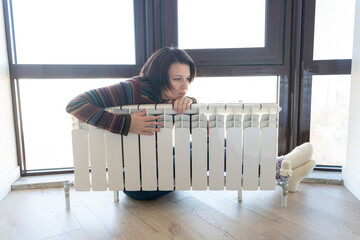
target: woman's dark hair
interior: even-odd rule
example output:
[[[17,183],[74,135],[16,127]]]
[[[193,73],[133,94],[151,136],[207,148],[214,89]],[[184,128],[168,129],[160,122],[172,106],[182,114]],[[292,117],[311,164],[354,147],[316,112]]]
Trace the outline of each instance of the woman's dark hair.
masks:
[[[172,89],[170,82],[169,75],[169,70],[170,66],[174,63],[178,63],[187,64],[190,68],[190,82],[192,82],[196,75],[196,68],[194,63],[191,57],[183,50],[171,47],[166,47],[158,50],[149,58],[143,66],[140,73],[141,76],[149,81],[153,89],[160,98],[162,90]]]

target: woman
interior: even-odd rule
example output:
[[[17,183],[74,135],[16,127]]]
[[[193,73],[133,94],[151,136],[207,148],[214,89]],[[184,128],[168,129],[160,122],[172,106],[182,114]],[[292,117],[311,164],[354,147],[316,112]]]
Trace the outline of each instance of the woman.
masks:
[[[161,129],[150,127],[156,125],[163,125],[163,123],[156,121],[161,116],[146,116],[146,110],[128,115],[115,115],[104,110],[104,108],[123,105],[169,103],[174,105],[174,110],[180,114],[189,108],[192,103],[196,103],[196,99],[186,96],[189,85],[194,79],[196,74],[196,68],[194,63],[190,56],[184,51],[176,48],[162,48],[154,53],[147,61],[141,69],[140,75],[114,85],[92,90],[81,94],[72,100],[66,107],[66,111],[74,116],[83,122],[102,128],[111,132],[126,135],[130,132],[135,134],[152,135]],[[124,193],[136,199],[146,200],[156,198],[170,192],[168,191],[124,191]]]

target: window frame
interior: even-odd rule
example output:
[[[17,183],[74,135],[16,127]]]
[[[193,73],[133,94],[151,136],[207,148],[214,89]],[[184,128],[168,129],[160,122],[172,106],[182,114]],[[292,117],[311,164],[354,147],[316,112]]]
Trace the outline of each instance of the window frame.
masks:
[[[317,74],[351,74],[351,60],[312,60],[313,42],[313,26],[315,18],[315,1],[301,0],[267,0],[266,9],[267,13],[266,19],[273,22],[280,21],[274,31],[267,31],[270,35],[265,35],[273,40],[266,47],[261,49],[244,48],[234,49],[196,49],[186,50],[194,59],[197,65],[197,76],[202,77],[237,76],[253,76],[278,75],[278,85],[279,105],[283,108],[279,115],[278,155],[284,155],[301,143],[309,141],[311,102],[311,87],[312,75]],[[73,172],[73,169],[43,169],[28,171],[26,165],[22,127],[21,108],[21,100],[19,96],[18,79],[44,79],[71,78],[127,78],[138,74],[142,66],[150,55],[158,49],[168,46],[177,46],[177,0],[134,0],[136,65],[66,65],[16,64],[15,45],[13,41],[13,31],[11,9],[11,0],[3,0],[3,5],[12,97],[17,148],[18,160],[22,176],[32,175]],[[340,170],[336,167],[316,166],[328,170]],[[275,14],[280,8],[281,14]],[[267,22],[267,30],[271,29]],[[249,54],[254,56],[247,58]],[[275,6],[280,6],[277,10]]]
[[[351,69],[352,59],[320,60],[313,60],[314,39],[315,21],[315,12],[316,0],[312,1],[303,1],[303,35],[302,60],[303,66],[300,73],[301,82],[300,87],[299,114],[297,139],[298,145],[309,141],[310,137],[311,107],[312,76],[317,75],[338,75],[351,74]],[[338,166],[316,165],[315,170],[336,171],[341,171],[342,166]]]
[[[146,60],[146,38],[145,19],[147,15],[145,11],[145,0],[134,0],[134,15],[135,41],[136,65],[114,65],[78,64],[17,64],[16,57],[16,41],[14,33],[14,28],[12,10],[12,0],[2,0],[3,7],[5,31],[7,46],[10,80],[13,108],[17,155],[21,176],[26,176],[59,173],[71,173],[74,169],[50,169],[26,170],[26,156],[24,142],[24,137],[22,125],[21,104],[19,84],[18,79],[64,79],[69,78],[73,79],[80,78],[129,78],[133,76],[138,75],[142,66]]]
[[[295,147],[297,143],[296,141],[297,123],[293,116],[297,114],[298,109],[295,100],[299,98],[298,94],[298,84],[294,84],[293,81],[300,81],[292,75],[292,70],[297,64],[295,56],[296,52],[294,49],[299,49],[302,43],[296,38],[300,38],[300,29],[301,23],[295,20],[301,6],[296,0],[289,2],[285,0],[268,0],[266,6],[267,15],[265,19],[270,20],[278,19],[282,23],[277,25],[277,33],[272,36],[273,41],[278,41],[277,48],[271,49],[273,53],[272,60],[269,54],[260,55],[252,49],[231,49],[230,51],[235,51],[239,59],[231,62],[231,58],[226,59],[229,49],[203,49],[199,50],[193,49],[185,49],[194,60],[197,67],[197,76],[205,77],[236,76],[246,76],[277,75],[279,78],[278,85],[279,97],[279,105],[283,108],[279,115],[279,127],[278,154],[281,155],[285,154]],[[177,0],[155,0],[156,5],[160,7],[158,14],[160,18],[155,26],[157,32],[163,33],[157,40],[159,47],[172,46],[177,46]],[[205,61],[201,62],[201,58],[210,54],[219,61],[212,61],[210,64]],[[259,59],[254,65],[254,59],[250,60],[246,60],[244,56],[248,56],[249,52]],[[283,15],[276,14],[276,7],[280,8]],[[266,38],[270,38],[272,31],[267,31]],[[270,51],[268,45],[268,49],[264,48],[261,51]]]
[[[3,0],[4,12],[5,14],[6,35],[8,46],[9,59],[10,69],[10,78],[13,79],[56,78],[113,78],[134,76],[138,74],[142,66],[146,62],[145,53],[146,32],[145,29],[145,9],[143,0],[134,0],[134,5],[135,51],[136,63],[135,65],[117,64],[103,64],[99,65],[95,64],[17,64],[16,55],[16,43],[12,13],[12,0]]]

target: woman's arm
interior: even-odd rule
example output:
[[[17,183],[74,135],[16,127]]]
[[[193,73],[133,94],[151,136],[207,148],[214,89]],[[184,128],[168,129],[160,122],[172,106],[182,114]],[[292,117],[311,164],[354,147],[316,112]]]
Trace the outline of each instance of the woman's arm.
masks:
[[[106,87],[91,90],[81,94],[70,101],[65,110],[83,122],[105,129],[111,132],[126,135],[128,134],[131,121],[130,115],[118,115],[110,113],[104,110],[104,108],[118,106],[122,105],[133,104],[135,98],[137,93],[137,88],[134,84],[134,82],[126,81]]]
[[[169,103],[174,105],[174,111],[179,112],[177,113],[182,114],[186,111],[185,110],[189,109],[191,104],[197,103],[196,99],[191,97],[183,96],[185,97],[181,97],[175,100],[170,100]]]

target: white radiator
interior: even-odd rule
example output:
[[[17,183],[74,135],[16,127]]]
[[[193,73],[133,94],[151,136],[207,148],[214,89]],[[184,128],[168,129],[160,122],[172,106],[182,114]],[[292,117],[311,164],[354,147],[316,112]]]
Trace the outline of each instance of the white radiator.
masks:
[[[276,165],[278,134],[278,116],[279,108],[277,104],[263,104],[232,103],[228,104],[194,104],[181,116],[172,110],[172,105],[167,104],[151,105],[134,105],[121,107],[115,107],[107,110],[117,114],[130,114],[147,108],[147,115],[160,115],[164,124],[160,131],[152,136],[136,135],[129,133],[127,137],[116,134],[80,122],[74,118],[72,135],[75,179],[75,189],[82,191],[94,190],[99,191],[109,190],[113,191],[130,190],[196,190],[258,190],[273,190],[276,186]],[[223,170],[225,161],[227,170]]]

